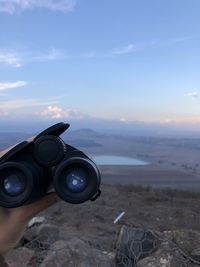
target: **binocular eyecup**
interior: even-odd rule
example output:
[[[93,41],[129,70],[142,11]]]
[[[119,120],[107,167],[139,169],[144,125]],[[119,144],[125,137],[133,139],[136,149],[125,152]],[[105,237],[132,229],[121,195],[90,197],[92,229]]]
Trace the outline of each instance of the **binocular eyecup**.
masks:
[[[97,166],[92,160],[81,151],[65,143],[59,136],[66,128],[66,124],[60,123],[49,128],[30,141],[23,142],[8,150],[0,157],[0,206],[8,208],[13,208],[31,203],[41,198],[53,187],[57,193],[64,201],[75,204],[82,203],[88,200],[94,201],[101,193],[100,189],[101,177]]]

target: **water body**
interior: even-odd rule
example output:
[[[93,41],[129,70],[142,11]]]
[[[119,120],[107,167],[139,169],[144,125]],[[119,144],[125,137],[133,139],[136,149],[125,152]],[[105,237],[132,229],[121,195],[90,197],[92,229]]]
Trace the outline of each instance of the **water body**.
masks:
[[[129,165],[138,166],[142,166],[149,165],[149,163],[142,160],[137,159],[128,157],[121,156],[109,155],[102,155],[94,156],[94,155],[90,157],[94,160],[94,161],[96,164],[101,165],[116,165],[131,166]]]

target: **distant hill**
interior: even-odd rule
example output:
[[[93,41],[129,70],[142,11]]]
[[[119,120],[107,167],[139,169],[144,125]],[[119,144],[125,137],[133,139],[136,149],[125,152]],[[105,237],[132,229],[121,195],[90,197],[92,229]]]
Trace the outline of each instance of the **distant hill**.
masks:
[[[20,142],[24,140],[25,140],[31,136],[29,135],[24,133],[18,132],[0,132],[0,150],[4,149],[10,146]]]

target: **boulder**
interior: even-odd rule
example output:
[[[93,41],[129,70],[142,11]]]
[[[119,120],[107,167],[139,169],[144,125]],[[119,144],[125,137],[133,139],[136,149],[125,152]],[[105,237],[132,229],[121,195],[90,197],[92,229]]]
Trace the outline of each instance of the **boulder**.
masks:
[[[82,267],[92,267],[96,266],[101,267],[110,267],[114,266],[114,255],[110,253],[93,248],[85,241],[75,237],[67,241],[61,240],[56,242],[51,246],[47,255],[40,267],[49,267],[62,266],[75,267],[73,266]]]
[[[134,228],[126,226],[123,226],[120,231],[116,247],[116,255],[115,259],[117,267],[132,267],[137,265],[137,262],[141,259],[146,257],[150,255],[157,249],[159,241],[158,237],[152,231],[148,231],[141,228]]]
[[[6,256],[5,259],[9,266],[10,267],[27,267],[29,262],[30,262],[33,257],[35,253],[34,251],[25,247],[19,247],[21,248],[14,249],[9,252]]]
[[[60,239],[60,231],[59,227],[53,225],[47,224],[42,224],[38,226],[34,226],[26,230],[23,237],[23,242],[24,246],[29,247],[27,248],[36,249],[37,251],[38,248],[47,249],[51,246],[50,245]]]
[[[186,266],[191,267],[200,266],[200,248],[199,250],[200,242],[200,232],[191,230],[177,231],[164,231],[163,233],[159,232],[151,231],[140,228],[135,228],[124,226],[121,229],[117,243],[116,258],[115,256],[116,266],[119,267],[177,267],[184,267]]]

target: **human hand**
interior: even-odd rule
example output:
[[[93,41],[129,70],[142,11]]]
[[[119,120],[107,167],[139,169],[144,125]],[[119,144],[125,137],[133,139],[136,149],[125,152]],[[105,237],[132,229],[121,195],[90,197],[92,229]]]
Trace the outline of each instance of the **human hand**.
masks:
[[[5,255],[8,251],[16,245],[23,235],[23,234],[30,219],[40,212],[51,206],[60,200],[60,199],[56,193],[50,193],[46,195],[46,196],[39,200],[35,202],[28,205],[23,206],[16,208],[8,208],[10,209],[0,207],[0,253],[1,255]]]

